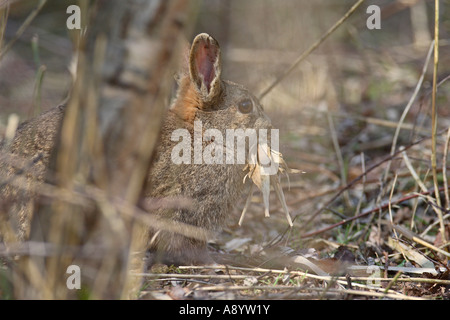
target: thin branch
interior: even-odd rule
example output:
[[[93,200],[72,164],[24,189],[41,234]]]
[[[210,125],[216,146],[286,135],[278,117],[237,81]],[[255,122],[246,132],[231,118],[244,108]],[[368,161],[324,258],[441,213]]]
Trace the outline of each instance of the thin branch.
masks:
[[[439,55],[439,0],[435,0],[435,24],[434,47],[434,59],[433,80],[432,103],[432,109],[431,114],[432,118],[431,157],[431,161],[433,181],[434,185],[436,202],[438,207],[442,207],[441,204],[440,195],[438,189],[438,184],[436,152],[437,121],[436,97],[437,87],[437,78]],[[445,229],[445,225],[443,219],[443,215],[441,210],[437,209],[436,211],[440,222],[440,231],[443,243],[446,243]]]
[[[433,41],[431,44],[428,52],[426,58],[419,81],[417,83],[414,92],[404,110],[397,124],[396,130],[394,136],[391,149],[391,155],[395,154],[397,143],[398,137],[403,125],[405,119],[412,105],[415,100],[420,89],[422,85],[427,68],[431,57],[431,53],[433,52],[433,46],[435,42]],[[386,167],[384,178],[384,182],[387,179],[391,164],[391,160]]]
[[[28,16],[24,22],[17,31],[13,38],[12,38],[0,53],[0,60],[2,59],[4,55],[8,52],[17,40],[21,37],[23,33],[41,10],[45,4],[46,4],[47,0],[40,0],[37,6]]]
[[[341,185],[343,186],[347,185],[347,173],[345,167],[344,161],[341,150],[339,144],[337,133],[333,120],[332,116],[327,111],[327,118],[330,130],[330,134],[333,146],[335,150],[336,156],[340,170],[341,180]],[[348,192],[344,192],[344,197],[346,204],[351,208],[351,204]]]
[[[442,171],[443,175],[443,180],[445,192],[445,198],[446,200],[445,209],[448,210],[450,209],[450,198],[448,190],[447,170],[447,166],[448,150],[450,142],[450,129],[449,127],[447,134],[446,143],[444,148],[443,165]]]
[[[450,253],[447,252],[437,247],[418,237],[411,231],[399,225],[393,225],[393,228],[396,230],[404,236],[411,240],[428,248],[432,250],[440,253],[446,256],[446,257],[450,257]]]
[[[259,95],[259,99],[262,99],[266,95],[278,84],[297,67],[297,65],[301,62],[318,47],[344,22],[349,18],[364,1],[365,0],[358,0],[347,12],[344,16],[339,19],[334,25],[313,44],[296,59],[293,64],[270,85]]]

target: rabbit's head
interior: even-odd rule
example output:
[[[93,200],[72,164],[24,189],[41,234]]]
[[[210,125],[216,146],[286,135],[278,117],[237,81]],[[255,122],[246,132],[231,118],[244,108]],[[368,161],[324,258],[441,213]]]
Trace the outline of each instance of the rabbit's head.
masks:
[[[192,123],[196,120],[202,121],[204,128],[214,128],[222,132],[227,129],[263,128],[267,129],[271,128],[271,121],[264,112],[262,107],[257,98],[243,86],[226,80],[221,80],[221,52],[218,42],[207,34],[203,33],[196,36],[191,47],[189,58],[189,74],[180,78],[180,87],[177,98],[171,109],[185,122]]]

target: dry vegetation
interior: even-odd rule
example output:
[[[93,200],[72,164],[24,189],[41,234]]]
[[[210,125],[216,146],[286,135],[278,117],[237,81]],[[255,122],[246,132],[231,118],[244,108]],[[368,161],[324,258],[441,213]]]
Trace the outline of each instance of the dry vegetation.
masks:
[[[435,33],[435,1],[376,1],[382,9],[381,30],[367,30],[365,9],[375,1],[366,1],[323,42],[263,97],[261,101],[280,133],[280,148],[289,167],[304,171],[282,180],[287,203],[295,224],[289,229],[276,196],[271,194],[271,218],[264,218],[261,196],[255,193],[242,226],[237,226],[246,195],[230,215],[228,227],[209,246],[220,266],[157,266],[145,272],[137,269],[130,271],[131,277],[144,280],[136,296],[144,299],[450,299],[449,261],[450,227],[450,202],[448,182],[450,127],[450,93],[448,79],[450,72],[450,15],[448,1],[440,1],[438,47],[432,43]],[[215,37],[223,48],[225,78],[246,85],[258,96],[290,67],[292,63],[338,21],[356,1],[329,0],[307,1],[212,0],[199,5],[193,34],[206,31]],[[47,4],[6,54],[0,56],[0,134],[5,134],[9,116],[15,112],[23,119],[55,105],[65,98],[71,80],[66,68],[70,61],[71,43],[64,29],[55,27],[65,23],[65,3]],[[37,1],[17,1],[11,6],[6,29],[4,25],[5,9],[0,0],[0,35],[4,34],[2,52]],[[10,271],[16,259],[1,246],[0,255],[0,298],[23,298],[13,293]],[[133,208],[110,203],[117,210],[115,218],[129,215]],[[103,194],[88,186],[85,191],[96,201],[104,200]],[[83,291],[81,298],[103,297]],[[438,53],[440,63],[434,64]]]

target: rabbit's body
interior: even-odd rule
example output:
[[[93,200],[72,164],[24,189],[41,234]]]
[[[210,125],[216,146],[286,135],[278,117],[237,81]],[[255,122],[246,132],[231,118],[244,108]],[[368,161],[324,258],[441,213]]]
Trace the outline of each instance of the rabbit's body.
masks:
[[[151,170],[148,196],[153,197],[170,196],[182,196],[193,200],[192,209],[171,210],[161,210],[158,215],[169,216],[173,220],[203,228],[207,231],[217,231],[222,227],[233,206],[242,197],[244,184],[245,170],[245,164],[226,164],[226,146],[223,147],[223,162],[218,164],[194,164],[194,122],[201,123],[203,132],[209,129],[217,129],[221,134],[225,145],[226,129],[269,128],[271,123],[257,104],[257,100],[242,86],[226,81],[221,82],[221,95],[211,108],[206,110],[193,104],[189,107],[196,110],[187,110],[185,98],[197,94],[192,92],[186,94],[185,90],[196,90],[191,84],[190,79],[186,78],[181,82],[180,94],[171,109],[163,126],[161,141],[166,142],[159,147],[156,163]],[[192,250],[205,249],[205,241],[184,238],[171,233],[160,232],[150,246],[171,254],[169,259],[180,260],[191,263],[202,262],[206,256],[200,252],[193,253]],[[171,158],[172,151],[179,141],[171,141],[172,131],[185,127],[190,134],[191,140],[191,157],[190,164],[174,164]],[[238,103],[251,98],[254,107],[251,113],[245,114],[239,112]],[[203,136],[202,150],[212,143],[208,137]]]
[[[46,176],[47,170],[55,145],[65,110],[65,106],[61,105],[51,109],[37,117],[24,122],[18,127],[14,138],[8,148],[0,148],[1,152],[7,155],[5,159],[0,159],[0,242],[3,237],[12,236],[12,239],[3,239],[8,242],[18,240],[25,240],[29,233],[31,218],[34,207],[34,200],[35,194],[31,183],[44,181]],[[12,233],[2,229],[9,222],[14,232]],[[6,183],[9,181],[15,181],[23,186],[20,187]],[[2,213],[7,214],[7,221],[2,217]],[[9,151],[9,155],[5,153]]]
[[[256,98],[240,85],[220,79],[221,68],[219,47],[217,41],[206,34],[200,34],[195,39],[191,49],[189,63],[189,74],[181,77],[177,95],[164,121],[155,160],[150,170],[145,196],[151,198],[181,197],[191,199],[193,204],[187,208],[159,208],[154,211],[159,217],[176,223],[180,222],[181,228],[186,225],[202,228],[208,232],[220,230],[224,223],[232,207],[242,196],[245,164],[227,164],[225,154],[221,163],[209,164],[204,161],[197,163],[192,152],[190,163],[175,164],[173,160],[173,150],[181,142],[172,136],[177,129],[184,129],[192,138],[189,143],[191,152],[196,148],[193,137],[199,133],[194,130],[195,123],[201,124],[202,148],[218,142],[202,134],[208,129],[216,129],[222,136],[224,145],[227,129],[267,129],[271,127],[270,121],[263,111]],[[39,153],[43,153],[41,166],[47,166],[61,121],[64,107],[58,107],[23,125],[18,132],[11,146],[11,153],[31,159]],[[148,238],[150,251],[163,253],[162,257],[164,262],[177,263],[197,263],[212,262],[206,250],[206,237],[189,238],[174,231],[155,229],[149,231]],[[42,127],[53,128],[49,133]],[[42,180],[44,176],[40,175],[36,178]]]

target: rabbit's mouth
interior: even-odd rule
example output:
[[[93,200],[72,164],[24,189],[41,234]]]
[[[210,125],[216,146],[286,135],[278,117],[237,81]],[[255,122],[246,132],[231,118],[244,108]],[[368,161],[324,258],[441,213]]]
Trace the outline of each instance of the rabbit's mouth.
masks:
[[[251,179],[253,183],[251,185],[248,196],[239,221],[239,225],[241,225],[251,200],[255,184],[262,193],[265,212],[265,216],[270,217],[269,208],[269,203],[270,187],[272,186],[281,204],[287,220],[290,227],[292,227],[293,223],[289,213],[284,194],[280,181],[281,176],[284,172],[289,180],[288,173],[298,173],[301,171],[294,169],[290,169],[285,162],[281,153],[274,150],[267,146],[263,147],[258,144],[258,158],[245,166],[244,171],[248,171],[244,178],[244,182],[247,177]],[[275,164],[277,169],[276,172],[270,173],[270,170],[267,170],[267,166],[263,165],[260,160],[263,157],[268,157],[270,160],[270,165]]]

